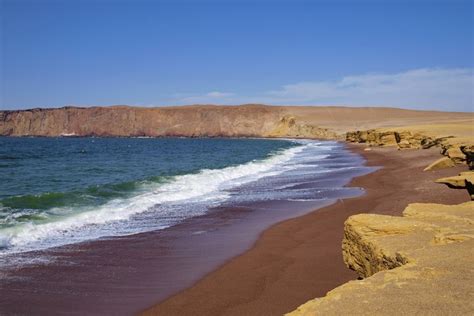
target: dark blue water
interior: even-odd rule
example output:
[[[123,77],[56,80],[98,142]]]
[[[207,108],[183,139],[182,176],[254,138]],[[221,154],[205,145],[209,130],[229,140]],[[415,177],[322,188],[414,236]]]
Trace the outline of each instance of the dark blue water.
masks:
[[[68,193],[86,190],[92,195],[104,193],[104,197],[120,195],[124,191],[133,190],[135,185],[143,181],[159,181],[160,177],[166,177],[199,172],[203,169],[218,169],[241,164],[257,159],[263,159],[279,151],[299,145],[293,142],[287,141],[252,139],[202,139],[168,138],[158,139],[144,138],[11,138],[0,137],[0,203],[15,207],[48,208],[54,206],[61,206],[69,202],[53,198],[35,203],[33,199],[20,199],[9,202],[7,198],[30,195],[38,197],[46,193],[61,196],[55,193]]]
[[[327,141],[250,139],[120,138],[0,138],[0,256],[42,249],[99,238],[119,236],[167,228],[188,219],[205,214],[210,210],[222,207],[284,201],[285,205],[296,204],[287,211],[301,209],[301,204],[322,205],[340,198],[360,194],[360,190],[343,187],[352,177],[366,172],[361,157],[350,152],[340,143]]]
[[[290,148],[302,145],[291,141],[252,139],[201,139],[167,138],[163,139],[139,138],[0,138],[0,248],[9,249],[35,243],[57,233],[74,239],[74,230],[89,225],[98,225],[110,222],[127,220],[134,215],[148,210],[154,206],[166,203],[170,204],[197,199],[219,201],[219,187],[247,176],[253,176],[270,168],[265,163],[255,166],[250,165],[236,170],[227,168],[245,165],[252,161],[261,162],[270,157],[277,156]],[[220,171],[205,173],[209,169]]]

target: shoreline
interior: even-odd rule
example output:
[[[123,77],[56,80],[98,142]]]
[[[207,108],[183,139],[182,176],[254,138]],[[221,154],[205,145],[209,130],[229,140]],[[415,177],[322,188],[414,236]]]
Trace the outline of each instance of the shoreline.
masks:
[[[51,263],[20,267],[14,271],[0,270],[4,281],[0,286],[2,312],[47,314],[52,310],[78,314],[134,314],[142,310],[147,314],[266,315],[280,314],[291,311],[309,299],[320,296],[337,286],[355,278],[356,274],[345,267],[342,261],[341,246],[343,223],[349,215],[372,212],[391,215],[401,213],[407,202],[437,202],[458,204],[469,199],[464,190],[449,190],[432,180],[466,169],[465,165],[427,173],[421,170],[439,155],[438,149],[398,151],[394,148],[375,148],[367,152],[364,145],[343,143],[346,150],[363,157],[366,161],[365,166],[384,166],[385,168],[360,176],[353,174],[345,187],[362,187],[366,193],[360,197],[341,199],[335,203],[307,205],[303,208],[290,203],[278,201],[219,209],[165,230],[120,237],[108,238],[36,252],[40,261],[45,254],[53,259]],[[361,206],[352,210],[353,204]],[[396,197],[390,196],[394,189]]]
[[[192,286],[145,310],[142,314],[149,315],[203,314],[210,315],[268,315],[281,314],[292,311],[305,302],[316,297],[322,297],[330,290],[348,281],[356,279],[356,273],[348,269],[342,261],[341,243],[343,234],[343,223],[349,216],[360,213],[373,213],[389,215],[400,215],[406,205],[415,202],[424,202],[456,204],[470,199],[464,191],[449,189],[434,183],[434,179],[465,170],[467,166],[462,166],[429,172],[423,172],[423,168],[439,156],[438,149],[396,151],[392,148],[376,148],[369,151],[364,151],[365,145],[346,144],[347,148],[363,156],[367,160],[366,166],[381,166],[382,168],[366,175],[353,178],[347,187],[362,187],[366,192],[363,196],[339,200],[335,203],[298,217],[282,221],[264,230],[250,249],[230,260],[198,281]]]
[[[107,238],[52,248],[11,257],[12,261],[0,270],[4,281],[0,286],[0,304],[2,312],[28,314],[46,314],[51,311],[78,314],[134,314],[156,302],[163,300],[191,286],[201,278],[222,266],[230,259],[250,249],[264,230],[278,222],[297,217],[334,202],[335,196],[346,196],[342,191],[350,195],[359,194],[358,190],[336,190],[333,196],[329,191],[330,200],[289,201],[275,200],[224,205],[201,216],[190,218],[177,225],[161,230],[119,237]],[[305,178],[306,184],[294,184],[297,178],[281,179],[281,184],[285,183],[298,185],[300,189],[316,191],[320,186],[341,188],[355,176],[368,172],[369,168],[363,167],[363,159],[345,148],[340,152],[336,152],[329,165],[347,162],[357,167],[353,169],[323,173],[319,176]],[[38,260],[38,264],[14,265],[32,256]],[[273,186],[263,185],[271,191]],[[243,186],[241,194],[247,194]]]

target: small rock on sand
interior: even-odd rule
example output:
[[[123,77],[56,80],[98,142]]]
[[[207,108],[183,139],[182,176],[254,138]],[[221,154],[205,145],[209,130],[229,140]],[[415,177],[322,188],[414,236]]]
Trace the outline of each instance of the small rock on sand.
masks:
[[[448,157],[444,157],[435,161],[425,168],[424,171],[429,171],[434,170],[447,168],[452,167],[454,167],[455,163]]]

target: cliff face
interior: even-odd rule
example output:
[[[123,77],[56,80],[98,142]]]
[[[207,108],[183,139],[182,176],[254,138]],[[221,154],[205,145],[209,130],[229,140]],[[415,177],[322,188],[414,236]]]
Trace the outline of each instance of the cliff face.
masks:
[[[472,272],[472,252],[474,248],[474,202],[467,202],[459,205],[424,204],[420,203],[411,204],[403,211],[403,217],[399,217],[371,214],[361,214],[350,217],[345,224],[345,234],[343,242],[343,255],[346,265],[357,272],[363,280],[351,281],[327,293],[325,297],[312,300],[302,305],[289,315],[416,315],[420,314],[439,315],[461,315],[470,314],[474,310],[473,291],[474,274]]]
[[[282,108],[254,105],[244,106],[196,106],[165,108],[103,107],[83,108],[69,107],[57,109],[36,109],[20,111],[6,111],[0,112],[0,135],[7,136],[149,136],[153,137],[162,136],[179,136],[194,137],[203,136],[214,137],[218,136],[229,137],[301,137],[334,138],[335,134],[326,129],[297,121],[294,117],[288,116]]]
[[[462,122],[472,123],[473,113],[458,113],[419,111],[387,108],[312,107],[251,105],[229,106],[199,105],[193,106],[150,108],[143,108],[123,106],[82,108],[72,107],[53,109],[36,109],[16,111],[0,111],[0,135],[7,136],[164,136],[182,136],[193,137],[197,136],[252,137],[279,137],[336,138],[337,134],[341,135],[349,131],[359,129],[364,126],[375,128],[381,126],[398,126],[404,122],[430,124],[434,123],[455,122],[457,127]]]
[[[113,136],[249,136],[260,136],[269,133],[275,126],[279,118],[279,109],[268,109],[264,107],[247,106],[234,108],[226,107],[208,107],[156,108],[110,107],[45,109],[37,109],[22,111],[4,111],[0,117],[0,135],[17,136]]]

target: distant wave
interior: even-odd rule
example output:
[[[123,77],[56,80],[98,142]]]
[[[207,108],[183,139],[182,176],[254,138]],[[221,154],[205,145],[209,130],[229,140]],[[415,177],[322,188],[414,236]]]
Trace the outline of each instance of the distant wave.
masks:
[[[15,209],[44,210],[69,206],[75,206],[79,207],[91,204],[96,205],[109,199],[123,197],[137,190],[147,184],[154,183],[161,183],[170,177],[155,177],[147,180],[123,182],[123,183],[92,186],[83,191],[63,192],[50,192],[34,195],[27,195],[8,197],[0,200],[0,207],[7,207],[11,209]],[[92,169],[86,170],[91,172]]]

